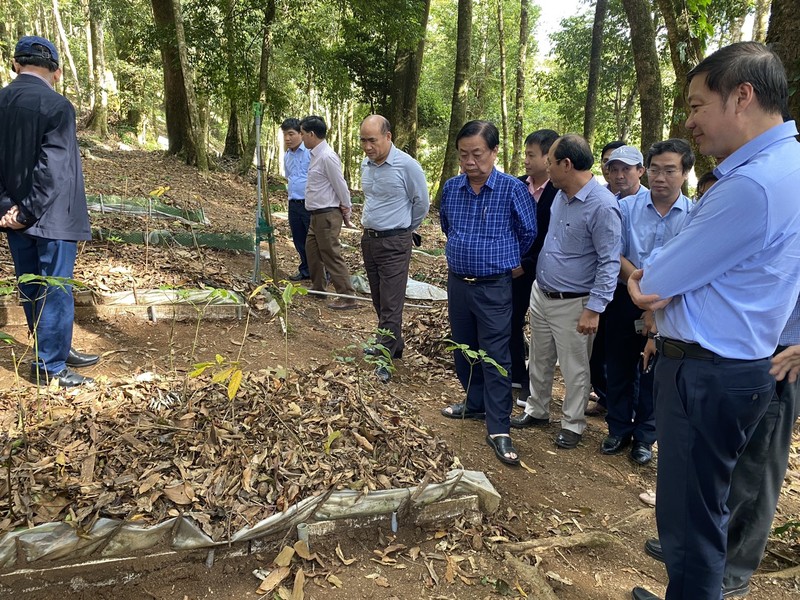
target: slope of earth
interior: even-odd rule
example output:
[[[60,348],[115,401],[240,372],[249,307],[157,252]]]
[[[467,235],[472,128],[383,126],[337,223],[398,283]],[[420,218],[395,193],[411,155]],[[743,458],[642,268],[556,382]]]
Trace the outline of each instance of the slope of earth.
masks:
[[[446,308],[418,301],[406,309],[407,351],[389,385],[378,384],[360,359],[361,345],[373,332],[376,320],[368,300],[358,310],[342,313],[328,309],[324,300],[297,294],[289,306],[283,323],[256,309],[250,321],[147,322],[121,313],[118,317],[76,322],[74,347],[103,354],[102,362],[86,371],[110,387],[127,385],[130,377],[150,372],[183,383],[197,362],[238,359],[246,378],[273,377],[287,369],[293,386],[284,401],[300,404],[312,394],[308,373],[337,373],[335,364],[355,369],[371,402],[405,406],[433,436],[444,441],[461,466],[485,472],[502,497],[499,511],[488,517],[470,514],[439,527],[421,528],[402,522],[396,535],[386,527],[347,531],[334,537],[311,541],[312,558],[292,557],[278,596],[288,598],[300,578],[307,598],[379,599],[525,597],[591,600],[627,598],[635,584],[663,593],[666,577],[664,568],[643,553],[642,542],[655,535],[654,511],[639,502],[639,493],[655,487],[655,466],[637,467],[624,456],[603,456],[598,449],[606,429],[602,418],[592,418],[582,444],[573,451],[557,450],[552,441],[558,429],[559,401],[554,402],[550,427],[515,433],[515,443],[526,465],[514,471],[498,463],[483,440],[486,432],[481,422],[447,420],[439,414],[440,408],[463,397],[441,340],[447,336]],[[11,577],[0,574],[0,595],[48,598],[60,594],[76,598],[256,598],[260,582],[252,571],[274,569],[277,552],[292,541],[280,540],[249,556],[225,557],[223,552],[209,568],[206,553],[187,553],[57,573],[32,571]],[[210,222],[209,231],[249,233],[255,208],[255,180],[217,172],[202,177],[176,159],[153,153],[121,151],[85,140],[84,166],[89,193],[144,195],[162,186],[171,187],[163,196],[171,203],[201,203]],[[190,247],[148,247],[116,242],[82,243],[75,277],[91,288],[106,291],[159,287],[223,287],[248,294],[252,289],[253,254]],[[0,323],[0,330],[14,336],[18,343],[0,348],[0,381],[3,430],[11,430],[21,405],[42,422],[50,409],[69,398],[50,399],[15,374],[14,363],[27,349],[26,328],[16,321]],[[800,589],[799,578],[774,578],[771,574],[800,564],[800,548],[796,528],[786,536],[773,536],[749,598],[757,600],[794,598]],[[434,212],[422,227],[425,253],[414,253],[411,272],[416,279],[443,286],[447,276],[437,218]],[[775,525],[800,521],[800,439],[796,432],[790,465]],[[275,219],[278,280],[295,272],[296,259],[285,220]],[[363,273],[356,230],[343,232],[344,254],[353,273]],[[91,217],[119,228],[145,230],[154,226],[146,217]],[[0,280],[11,277],[10,260],[4,244],[0,251]],[[512,543],[548,539],[552,546],[523,550]],[[286,193],[272,191],[268,202],[285,211]],[[54,457],[67,444],[57,439],[51,444]],[[213,385],[207,377],[192,386]],[[536,567],[533,573],[513,557]]]

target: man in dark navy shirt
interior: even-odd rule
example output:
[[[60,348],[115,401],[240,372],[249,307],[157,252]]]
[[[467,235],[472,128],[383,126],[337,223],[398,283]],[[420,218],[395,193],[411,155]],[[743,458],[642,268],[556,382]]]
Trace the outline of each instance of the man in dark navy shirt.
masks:
[[[45,383],[57,378],[60,386],[69,387],[91,382],[91,378],[84,377],[68,368],[94,364],[99,358],[71,351],[74,305],[70,284],[77,252],[77,241],[91,239],[84,185],[76,134],[74,109],[70,102],[52,89],[61,76],[56,49],[50,41],[36,36],[27,36],[20,39],[15,49],[14,64],[17,77],[10,85],[0,91],[0,228],[6,230],[17,277],[28,274],[61,280],[60,285],[44,285],[42,280],[21,283],[19,287],[28,326],[35,339],[32,372],[34,382]]]

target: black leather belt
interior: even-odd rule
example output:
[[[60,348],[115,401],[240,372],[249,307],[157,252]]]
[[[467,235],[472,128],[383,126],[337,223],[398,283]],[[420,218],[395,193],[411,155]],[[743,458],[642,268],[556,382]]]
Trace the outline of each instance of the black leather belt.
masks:
[[[322,214],[338,210],[340,209],[337,207],[326,207],[328,208],[324,208],[312,210],[309,211],[311,214],[316,215]]]
[[[674,359],[678,359],[689,358],[703,360],[717,360],[723,358],[711,351],[704,348],[698,344],[685,342],[668,338],[658,336],[655,338],[657,351],[662,355]]]
[[[381,238],[395,236],[400,235],[409,231],[410,231],[410,228],[406,228],[383,230],[377,230],[365,228],[364,231],[364,235],[368,237],[375,238]]]
[[[299,199],[295,198],[290,199],[291,202],[303,202],[306,200],[303,198]]]
[[[546,297],[550,299],[573,299],[587,297],[591,294],[588,292],[557,292],[545,291],[540,288],[541,293]]]
[[[451,273],[452,276],[467,283],[474,284],[484,282],[498,281],[509,276],[508,272],[487,276],[474,276]]]

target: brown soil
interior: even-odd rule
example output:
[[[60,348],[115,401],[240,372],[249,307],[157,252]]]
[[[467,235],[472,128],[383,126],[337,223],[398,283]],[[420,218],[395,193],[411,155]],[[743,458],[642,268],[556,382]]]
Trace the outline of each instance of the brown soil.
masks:
[[[351,599],[482,598],[531,594],[530,584],[514,572],[504,558],[503,543],[591,532],[611,533],[620,543],[607,546],[540,551],[526,558],[548,576],[557,597],[565,600],[626,599],[635,584],[663,593],[666,577],[663,566],[650,559],[642,550],[644,540],[655,535],[654,513],[638,501],[638,494],[655,486],[655,465],[639,468],[623,456],[602,456],[598,449],[606,430],[603,418],[591,418],[581,446],[571,451],[558,450],[553,443],[560,407],[557,401],[551,410],[554,421],[548,428],[516,432],[514,440],[526,467],[512,470],[498,463],[484,442],[484,424],[443,419],[438,410],[463,396],[443,350],[434,341],[446,335],[446,318],[443,309],[407,308],[408,350],[390,384],[377,388],[377,393],[415,401],[424,422],[448,444],[465,468],[484,471],[503,498],[498,512],[490,517],[457,520],[429,530],[402,524],[396,536],[384,527],[349,531],[332,539],[311,541],[322,562],[303,563],[306,597]],[[248,556],[227,556],[220,550],[212,568],[205,567],[207,552],[192,552],[47,573],[35,571],[0,578],[0,596],[95,598],[255,598],[259,582],[251,573],[256,569],[268,569],[282,544],[280,540]],[[218,172],[202,177],[175,159],[152,153],[112,151],[96,145],[84,162],[89,192],[142,194],[166,184],[174,198],[201,200],[214,231],[247,231],[255,203],[254,182]],[[141,247],[89,243],[82,251],[75,275],[92,287],[101,283],[111,290],[156,282],[250,289],[252,255],[203,249],[202,257],[193,249],[150,249],[147,267]],[[364,341],[375,326],[375,315],[368,301],[359,310],[341,313],[327,309],[325,301],[297,296],[290,310],[289,365],[285,365],[283,336],[278,320],[258,316],[250,324],[242,358],[245,371],[273,367],[306,368],[352,352],[346,346]],[[170,334],[176,372],[186,372],[195,331],[194,323],[177,323],[171,335],[169,322],[152,323],[125,316],[76,322],[74,347],[105,354],[100,364],[87,370],[88,375],[114,378],[145,371],[167,372]],[[773,538],[750,597],[755,600],[796,598],[800,579],[773,580],[768,573],[800,563],[797,533],[790,539]],[[215,354],[231,356],[238,352],[244,332],[243,321],[203,321],[195,360],[212,360]],[[790,466],[775,525],[800,520],[800,438],[796,434]],[[411,275],[439,285],[445,280],[444,258],[414,254]],[[285,221],[276,221],[279,278],[295,272],[297,264]],[[15,388],[10,347],[0,348],[0,390]],[[343,234],[348,262],[354,272],[362,271],[356,231]],[[423,230],[426,248],[442,248],[443,241],[434,214]],[[25,341],[27,332],[18,324],[0,324],[3,331]],[[9,276],[7,250],[1,249],[1,276]],[[405,545],[385,561],[380,557],[392,543]],[[464,577],[447,570],[448,558],[456,560]],[[357,559],[347,567],[335,554],[339,543],[343,556]],[[334,573],[342,583],[339,589],[320,574]],[[123,280],[110,271],[111,266],[125,267]],[[276,193],[270,202],[285,203],[285,194]],[[4,419],[13,418],[13,407],[6,407]],[[283,583],[291,591],[292,578]]]

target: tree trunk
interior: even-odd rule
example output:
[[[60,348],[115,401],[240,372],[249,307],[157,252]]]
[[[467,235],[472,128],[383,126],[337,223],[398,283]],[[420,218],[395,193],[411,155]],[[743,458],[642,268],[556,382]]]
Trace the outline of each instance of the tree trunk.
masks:
[[[768,32],[766,38],[767,43],[771,44],[780,57],[786,70],[790,91],[788,106],[790,115],[795,121],[800,122],[800,29],[797,25],[800,14],[800,8],[796,0],[773,0]]]
[[[458,151],[456,145],[456,136],[466,120],[469,70],[471,45],[472,23],[472,0],[458,0],[458,13],[455,73],[448,137],[439,185],[435,201],[436,207],[440,205],[442,191],[444,183],[458,172]]]
[[[178,54],[175,32],[175,18],[173,9],[172,0],[151,0],[162,62],[164,81],[164,93],[165,115],[168,140],[169,144],[168,153],[176,155],[184,153],[189,162],[195,155],[195,144],[191,134],[191,127],[187,107],[187,102],[182,70],[176,58]]]
[[[262,43],[257,90],[256,95],[251,101],[256,102],[264,102],[268,83],[269,62],[272,44],[272,25],[274,21],[276,12],[275,0],[268,0],[264,12],[264,18],[262,28]],[[244,151],[239,166],[239,173],[244,176],[251,168],[256,145],[261,141],[256,139],[254,120],[249,129]]]
[[[508,124],[507,93],[507,83],[505,54],[505,43],[504,38],[505,34],[503,13],[502,0],[497,0],[497,21],[499,45],[500,65],[500,89],[503,157],[502,162],[504,172],[508,173],[510,164]]]
[[[183,23],[183,18],[180,0],[172,0],[175,25],[175,36],[177,44],[180,67],[182,73],[190,125],[190,133],[194,142],[195,150],[194,164],[202,171],[208,171],[205,134],[200,117],[200,111],[195,93],[192,68],[189,62]]]
[[[762,43],[766,41],[768,17],[770,12],[770,0],[755,0],[755,11],[752,38],[755,41],[762,42]]]
[[[223,156],[239,160],[243,152],[242,128],[239,119],[237,84],[237,70],[232,67],[237,64],[236,39],[236,31],[234,25],[234,0],[223,0],[223,6],[225,12],[224,19],[225,43],[225,49],[228,66],[228,75],[225,92],[228,100],[230,109]]]
[[[62,23],[58,0],[52,0],[53,14],[62,45],[63,53],[66,57],[70,68],[70,72],[75,86],[77,104],[78,106],[78,114],[82,113],[83,107],[81,90],[76,67],[74,61],[70,48],[68,39]]]
[[[417,135],[418,121],[417,102],[422,62],[424,53],[426,29],[430,10],[430,0],[417,0],[420,11],[420,26],[415,37],[416,41],[412,41],[406,46],[398,45],[395,54],[394,68],[389,99],[389,107],[387,117],[392,124],[393,134],[393,141],[397,147],[415,157],[417,153]]]
[[[529,43],[529,0],[520,0],[520,23],[518,47],[518,61],[516,75],[515,106],[514,115],[513,151],[511,163],[511,174],[517,174],[521,172],[522,162],[524,127],[525,68],[527,63],[527,55]]]
[[[597,0],[596,4],[593,27],[586,100],[584,118],[583,134],[592,149],[593,146],[596,123],[597,93],[600,78],[604,25],[607,8],[607,0]]]
[[[103,138],[108,137],[108,93],[105,74],[106,66],[104,51],[104,43],[103,8],[98,0],[89,0],[89,6],[91,41],[91,50],[93,67],[92,82],[93,96],[95,100],[90,118],[88,123],[88,127]]]
[[[689,24],[694,22],[694,16],[687,9],[682,1],[674,0],[655,0],[665,22],[669,44],[671,60],[676,78],[675,88],[673,92],[673,103],[669,134],[670,138],[687,138],[696,156],[695,172],[700,175],[713,169],[716,160],[701,154],[692,137],[688,135],[685,125],[686,114],[685,109],[685,88],[688,72],[702,60],[705,46],[705,41],[695,36]]]
[[[648,0],[622,0],[629,21],[631,32],[631,42],[637,79],[637,86],[640,98],[641,120],[641,148],[646,152],[652,144],[662,139],[663,133],[662,88],[658,55],[655,39],[655,28],[650,10],[650,6]]]

